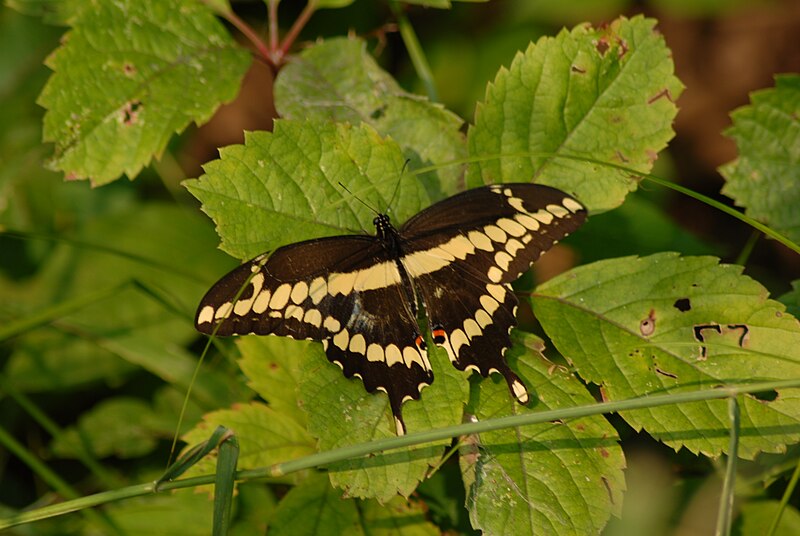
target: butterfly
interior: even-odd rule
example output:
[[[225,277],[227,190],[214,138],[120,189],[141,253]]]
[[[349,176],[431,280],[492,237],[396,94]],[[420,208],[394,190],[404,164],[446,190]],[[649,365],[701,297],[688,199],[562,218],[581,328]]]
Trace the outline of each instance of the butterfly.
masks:
[[[492,373],[501,373],[518,403],[527,404],[530,395],[521,379],[509,367],[503,355],[511,345],[510,331],[516,324],[517,299],[510,285],[555,243],[578,228],[586,220],[587,210],[574,198],[553,187],[526,183],[510,183],[480,187],[449,197],[421,211],[396,230],[384,213],[374,218],[376,235],[347,235],[319,238],[286,245],[243,264],[220,279],[202,298],[194,323],[199,332],[222,336],[255,333],[321,341],[328,359],[340,367],[347,378],[360,377],[367,392],[383,391],[387,393],[398,436],[406,433],[401,408],[404,402],[421,397],[421,390],[435,379],[417,316],[423,306],[433,343],[445,349],[453,365],[460,370],[473,370],[485,377]]]

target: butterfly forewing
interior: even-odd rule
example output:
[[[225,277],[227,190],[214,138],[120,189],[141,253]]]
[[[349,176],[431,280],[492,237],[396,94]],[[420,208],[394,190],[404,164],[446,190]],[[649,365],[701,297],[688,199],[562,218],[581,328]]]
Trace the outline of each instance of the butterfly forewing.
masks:
[[[417,293],[422,297],[434,342],[445,348],[456,369],[476,370],[484,376],[494,372],[502,373],[517,400],[525,404],[529,398],[524,385],[504,361],[518,302],[509,285],[547,249],[582,224],[587,212],[576,200],[554,188],[529,184],[505,184],[474,189],[439,202],[414,216],[397,232],[383,215],[375,219],[378,236],[346,236],[323,238],[289,245],[246,263],[222,278],[204,297],[197,311],[196,326],[201,332],[222,335],[257,333],[323,341],[327,357],[341,368],[346,377],[361,377],[367,392],[386,391],[399,434],[405,433],[400,407],[407,400],[420,398],[420,390],[434,380],[417,321]]]
[[[199,331],[222,336],[236,334],[270,334],[323,341],[328,359],[338,365],[347,377],[361,378],[368,392],[382,390],[388,394],[398,432],[405,432],[400,409],[406,399],[420,399],[420,389],[434,381],[417,321],[415,299],[411,290],[402,280],[396,259],[391,259],[384,243],[374,236],[342,236],[307,241],[280,248],[270,255],[263,255],[235,269],[217,283],[204,297],[198,309],[196,326]]]

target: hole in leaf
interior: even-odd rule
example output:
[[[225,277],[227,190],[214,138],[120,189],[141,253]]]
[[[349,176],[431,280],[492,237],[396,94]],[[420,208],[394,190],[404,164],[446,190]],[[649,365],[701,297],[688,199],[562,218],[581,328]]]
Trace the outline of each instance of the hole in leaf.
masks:
[[[773,389],[773,390],[754,392],[750,394],[758,400],[764,402],[770,402],[775,401],[778,397],[778,392]]]
[[[142,106],[142,102],[139,100],[134,100],[129,102],[123,107],[122,112],[122,120],[123,124],[128,125],[132,125],[138,122],[138,116]]]
[[[686,312],[691,310],[691,303],[689,298],[681,298],[676,300],[673,306],[681,312]]]

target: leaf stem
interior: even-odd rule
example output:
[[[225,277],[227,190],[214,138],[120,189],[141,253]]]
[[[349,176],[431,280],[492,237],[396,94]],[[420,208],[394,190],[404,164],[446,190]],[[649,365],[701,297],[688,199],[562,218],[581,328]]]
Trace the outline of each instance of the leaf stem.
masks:
[[[275,50],[273,59],[278,66],[282,65],[287,54],[302,30],[316,10],[318,2],[317,0],[309,0],[308,2],[288,32],[279,48]]]
[[[396,0],[390,0],[389,4],[397,20],[399,31],[413,65],[426,90],[429,100],[433,102],[438,102],[438,94],[433,75],[423,50],[411,24],[408,18],[398,4]]]
[[[407,435],[377,440],[318,453],[294,460],[261,468],[236,472],[236,480],[277,477],[305,469],[326,466],[330,464],[383,451],[435,442],[461,435],[476,434],[501,429],[638,409],[693,402],[728,398],[747,393],[800,387],[800,379],[760,382],[739,386],[729,386],[667,395],[645,396],[619,401],[604,402],[568,408],[516,415],[413,433]],[[17,514],[0,519],[0,530],[25,523],[44,519],[122,499],[165,491],[211,484],[215,482],[215,475],[205,475],[186,479],[161,483],[156,487],[155,483],[142,484],[101,493]]]
[[[232,10],[221,15],[242,33],[253,45],[260,56],[274,69],[276,68],[270,50],[255,30],[240,18],[239,18]]]
[[[736,397],[732,397],[728,399],[728,412],[731,425],[730,438],[725,476],[721,493],[716,530],[715,534],[718,536],[726,536],[730,535],[732,521],[737,462],[738,458],[738,449],[740,426],[740,408]]]
[[[800,460],[798,460],[791,478],[784,492],[775,515],[766,534],[769,536],[775,535],[783,513],[793,493],[797,486],[798,480],[800,480]]]

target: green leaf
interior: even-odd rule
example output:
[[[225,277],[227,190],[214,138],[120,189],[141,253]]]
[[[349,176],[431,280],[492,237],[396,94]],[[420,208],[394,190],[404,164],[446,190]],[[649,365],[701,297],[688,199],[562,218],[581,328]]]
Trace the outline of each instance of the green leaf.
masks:
[[[238,258],[244,260],[286,244],[316,237],[357,233],[361,230],[373,231],[373,214],[361,201],[381,211],[388,208],[398,224],[429,204],[429,197],[417,181],[398,181],[397,177],[404,164],[402,152],[394,141],[382,138],[370,126],[284,120],[275,122],[274,132],[254,132],[246,134],[244,145],[229,146],[221,150],[221,158],[203,166],[206,172],[200,179],[184,181],[189,191],[203,203],[203,210],[214,219],[225,251]],[[338,186],[341,181],[352,193]]]
[[[426,520],[424,506],[419,504],[410,503],[404,499],[396,497],[382,506],[375,501],[358,501],[351,499],[346,499],[342,492],[333,489],[322,474],[311,474],[305,481],[290,490],[281,501],[270,522],[268,532],[271,536],[287,534],[316,534],[356,536],[366,534],[377,536],[432,536],[441,533],[438,529]]]
[[[800,376],[800,361],[796,352],[800,342],[800,326],[781,303],[767,299],[768,292],[758,282],[741,275],[741,266],[721,265],[713,257],[682,257],[670,252],[642,258],[631,257],[602,261],[579,267],[542,285],[533,296],[534,311],[559,351],[573,364],[577,373],[585,380],[600,385],[606,399],[611,400],[702,389],[724,385],[783,379]],[[626,412],[621,415],[635,430],[643,429],[676,450],[683,446],[693,452],[715,457],[727,451],[729,428],[727,401],[717,400]],[[799,439],[800,406],[796,390],[742,396],[739,456],[749,459],[761,452],[779,452]]]
[[[173,493],[131,498],[108,505],[104,511],[111,517],[115,526],[124,534],[146,534],[150,536],[168,536],[178,534],[185,536],[207,536],[212,523],[212,504],[207,495],[197,493],[193,490],[177,490]]]
[[[490,534],[598,534],[612,513],[619,514],[624,486],[623,470],[625,463],[615,430],[602,416],[501,430],[464,438],[460,453],[460,462],[467,491],[467,503],[473,527]],[[479,420],[591,403],[592,399],[579,381],[565,370],[545,360],[540,354],[543,344],[534,336],[516,333],[523,344],[516,344],[506,355],[534,396],[533,408],[520,406],[508,396],[507,387],[499,377],[483,381],[473,399],[475,417]]]
[[[363,533],[359,520],[355,500],[344,500],[341,492],[333,489],[323,475],[312,474],[305,481],[291,489],[280,502],[271,519],[268,530],[271,536],[324,533],[331,535],[347,534],[356,536]]]
[[[598,29],[584,24],[568,32],[564,30],[555,37],[544,37],[516,57],[508,69],[503,68],[487,89],[485,102],[476,107],[476,121],[467,134],[470,156],[488,158],[469,166],[467,183],[473,186],[485,183],[531,180],[557,187],[574,194],[594,213],[611,209],[621,204],[626,194],[637,186],[637,177],[601,164],[560,157],[565,156],[592,159],[647,172],[674,133],[670,125],[677,111],[674,102],[682,91],[682,85],[674,75],[671,56],[662,36],[654,30],[654,19],[636,17],[630,20],[622,18]]]
[[[300,410],[298,403],[298,386],[301,375],[302,361],[295,358],[295,354],[307,351],[307,345],[285,338],[256,336],[238,337],[236,342],[241,354],[238,364],[244,374],[248,379],[248,385],[265,400],[271,408],[285,416],[290,417],[304,428],[307,423],[306,414]]]
[[[781,75],[776,77],[776,88],[751,93],[751,104],[738,109],[731,114],[734,125],[725,132],[736,141],[739,156],[733,161],[719,168],[727,182],[722,191],[735,200],[736,204],[745,208],[748,215],[768,225],[796,242],[800,242],[800,211],[796,210],[800,202],[800,185],[797,179],[800,174],[800,75]]]
[[[367,123],[383,135],[391,137],[403,148],[405,156],[411,160],[409,166],[411,170],[427,165],[448,163],[466,156],[464,138],[460,131],[462,120],[453,113],[423,97],[405,92],[390,75],[381,69],[366,49],[365,43],[359,40],[339,38],[324,41],[304,51],[281,70],[275,85],[276,107],[282,117],[298,119],[326,119],[354,124]],[[436,198],[455,193],[462,170],[460,165],[449,165],[438,170],[436,175],[423,177],[432,197]],[[399,179],[401,166],[389,173],[395,182]]]
[[[114,455],[120,458],[136,458],[152,452],[158,442],[149,424],[154,412],[145,401],[128,397],[117,397],[100,403],[80,416],[78,424],[65,430],[63,435],[56,438],[51,445],[54,454],[61,457],[75,457],[78,446],[82,442],[95,457],[102,458]]]
[[[307,412],[310,433],[319,439],[319,450],[327,450],[394,436],[396,432],[387,396],[381,393],[368,394],[360,380],[345,378],[338,367],[328,362],[319,345],[315,344],[304,354],[300,392],[301,406]],[[398,494],[405,496],[411,494],[426,475],[429,466],[437,463],[441,455],[443,442],[352,459],[329,466],[329,475],[333,485],[345,489],[349,496],[374,498],[384,503]],[[433,384],[423,390],[421,401],[409,401],[403,405],[403,416],[409,432],[461,423],[468,388],[465,374],[453,368],[444,351],[439,350],[428,340],[428,356],[436,378]]]
[[[248,52],[235,43],[208,7],[194,0],[167,2],[156,0],[124,0],[117,2],[97,2],[94,9],[86,9],[75,18],[62,46],[49,58],[47,65],[55,71],[39,98],[39,103],[48,110],[44,120],[44,139],[55,143],[55,154],[51,165],[71,179],[90,178],[93,185],[101,185],[112,181],[124,173],[133,179],[153,156],[160,156],[172,134],[184,130],[192,121],[199,123],[208,120],[219,105],[234,98],[250,61]]]
[[[191,446],[206,440],[214,429],[221,425],[234,431],[239,442],[239,456],[237,470],[243,470],[272,465],[315,453],[314,442],[305,430],[289,417],[276,411],[262,403],[253,402],[248,404],[237,404],[232,409],[218,410],[205,415],[202,422],[181,438]],[[207,458],[200,461],[185,474],[189,476],[215,473],[215,458]],[[285,480],[292,481],[297,475],[293,475]]]
[[[779,511],[779,501],[761,500],[760,501],[746,502],[740,506],[740,513],[733,533],[743,536],[758,536],[766,534],[766,529],[771,526],[772,521]],[[774,536],[789,536],[800,534],[800,512],[794,507],[787,504],[782,513],[780,522],[774,532]]]

